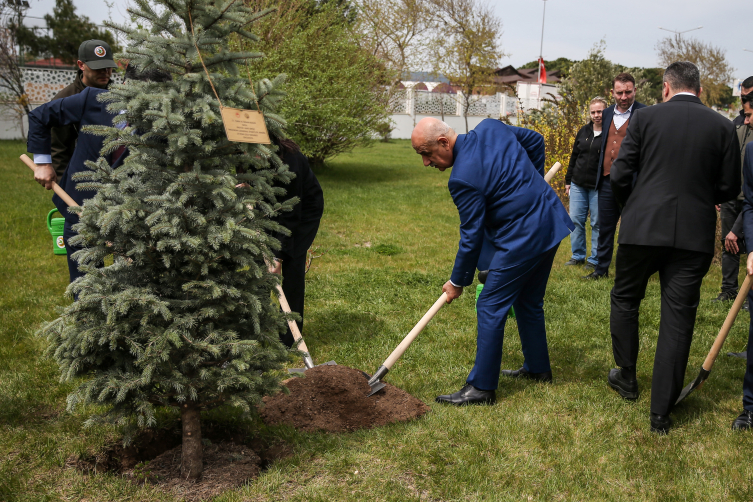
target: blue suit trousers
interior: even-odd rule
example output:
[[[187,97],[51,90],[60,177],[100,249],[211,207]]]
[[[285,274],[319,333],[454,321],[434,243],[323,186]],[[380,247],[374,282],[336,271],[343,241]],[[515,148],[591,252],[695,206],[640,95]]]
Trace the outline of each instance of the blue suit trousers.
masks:
[[[524,357],[524,367],[528,372],[539,373],[550,371],[550,363],[547,343],[543,305],[546,288],[551,269],[559,244],[553,248],[522,263],[508,268],[490,270],[483,290],[477,301],[477,352],[474,366],[467,379],[468,383],[481,390],[493,390],[497,388],[501,368],[502,350],[506,319],[511,306],[514,306]]]

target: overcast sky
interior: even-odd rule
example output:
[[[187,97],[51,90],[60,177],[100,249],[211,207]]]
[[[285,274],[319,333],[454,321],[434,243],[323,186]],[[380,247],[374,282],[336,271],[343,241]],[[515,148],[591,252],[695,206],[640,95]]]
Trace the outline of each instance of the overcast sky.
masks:
[[[725,49],[728,60],[735,69],[735,78],[744,78],[753,74],[753,52],[746,52],[742,49],[753,49],[753,38],[748,33],[745,18],[750,18],[753,7],[745,7],[745,1],[715,0],[685,0],[681,2],[671,2],[667,0],[633,0],[629,2],[619,2],[588,0],[547,0],[543,55],[546,60],[564,57],[575,60],[586,58],[590,48],[602,38],[607,42],[607,59],[628,66],[653,67],[657,65],[655,43],[668,33],[658,29],[659,26],[680,31],[703,25],[703,29],[687,34]],[[517,67],[538,57],[544,0],[489,0],[503,23],[502,45],[509,56],[502,61],[502,66],[509,64]],[[100,24],[109,17],[107,4],[102,0],[73,0],[79,13],[89,16],[92,21]],[[52,12],[55,0],[29,0],[31,5],[28,15],[39,17]],[[112,18],[118,22],[126,21],[125,8],[128,0],[113,0]],[[44,21],[28,18],[28,24],[44,25]]]

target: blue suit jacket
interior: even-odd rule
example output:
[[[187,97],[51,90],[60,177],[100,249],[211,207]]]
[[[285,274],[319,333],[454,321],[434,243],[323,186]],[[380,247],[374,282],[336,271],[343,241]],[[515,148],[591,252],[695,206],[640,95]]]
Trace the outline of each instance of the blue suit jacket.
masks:
[[[602,176],[605,150],[607,145],[607,138],[613,119],[615,106],[614,104],[603,110],[602,121],[602,129],[604,136],[602,140],[597,170],[597,175],[595,187],[599,189]],[[644,104],[634,101],[631,113],[631,118],[636,110],[647,107]]]
[[[748,253],[753,252],[753,142],[746,144],[745,155],[743,166],[743,190],[744,196],[742,214],[743,212],[743,232],[745,237],[745,241]]]
[[[545,147],[543,137],[534,131],[506,125],[496,119],[486,119],[468,134],[458,135],[454,148],[454,163],[448,185],[451,194],[460,214],[460,242],[451,279],[454,284],[464,286],[471,285],[477,267],[481,270],[505,267],[517,265],[554,247],[574,229],[571,219],[555,192],[544,180]]]
[[[87,87],[81,93],[47,103],[36,108],[29,113],[29,130],[26,151],[37,154],[49,154],[51,150],[51,127],[75,125],[78,130],[78,137],[74,153],[62,179],[57,182],[79,206],[83,204],[85,198],[90,198],[95,194],[78,190],[78,183],[71,178],[74,174],[90,170],[85,165],[85,161],[95,161],[99,158],[103,143],[103,137],[86,133],[80,129],[87,125],[113,125],[112,120],[117,115],[106,111],[105,104],[96,100],[99,94],[107,91],[103,89]],[[78,217],[68,213],[66,204],[55,194],[52,201],[69,223],[75,223]],[[112,164],[112,159],[107,156],[107,160]],[[122,161],[123,156],[117,160]]]

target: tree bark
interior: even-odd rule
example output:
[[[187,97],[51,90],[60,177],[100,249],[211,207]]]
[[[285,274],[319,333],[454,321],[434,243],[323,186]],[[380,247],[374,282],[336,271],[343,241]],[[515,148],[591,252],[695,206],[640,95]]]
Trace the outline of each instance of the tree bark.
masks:
[[[182,435],[182,444],[181,475],[183,479],[187,479],[196,480],[200,478],[203,471],[203,448],[201,435],[200,410],[196,405],[184,403],[181,407]]]

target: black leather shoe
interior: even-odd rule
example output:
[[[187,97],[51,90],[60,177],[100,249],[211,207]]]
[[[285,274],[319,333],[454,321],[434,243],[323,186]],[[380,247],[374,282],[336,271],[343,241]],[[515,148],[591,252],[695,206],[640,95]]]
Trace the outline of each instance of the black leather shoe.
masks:
[[[581,265],[585,263],[585,260],[576,260],[571,258],[571,259],[563,264],[566,266],[570,266]]]
[[[728,291],[724,291],[719,294],[716,298],[711,301],[713,302],[728,302],[732,301],[736,298],[737,294],[737,290],[730,290]]]
[[[441,395],[436,398],[436,402],[451,404],[458,406],[462,406],[472,404],[493,404],[496,400],[496,392],[493,390],[488,391],[478,389],[469,384],[467,384],[457,392],[447,395]]]
[[[501,370],[501,374],[508,377],[515,378],[523,378],[540,382],[551,383],[552,381],[552,373],[551,371],[539,373],[533,373],[527,371],[522,367],[517,370]]]
[[[732,422],[732,430],[747,430],[753,428],[753,412],[745,410]]]
[[[652,432],[663,435],[667,434],[672,425],[672,421],[669,415],[662,415],[656,414],[652,412],[650,416],[651,430]]]
[[[582,276],[583,279],[590,280],[597,280],[610,277],[609,276],[608,271],[603,274],[597,274],[595,271],[585,276]]]
[[[621,368],[614,368],[609,371],[608,378],[608,382],[609,386],[619,393],[622,398],[629,400],[635,400],[638,398],[639,392],[637,380],[629,380],[623,376]]]

